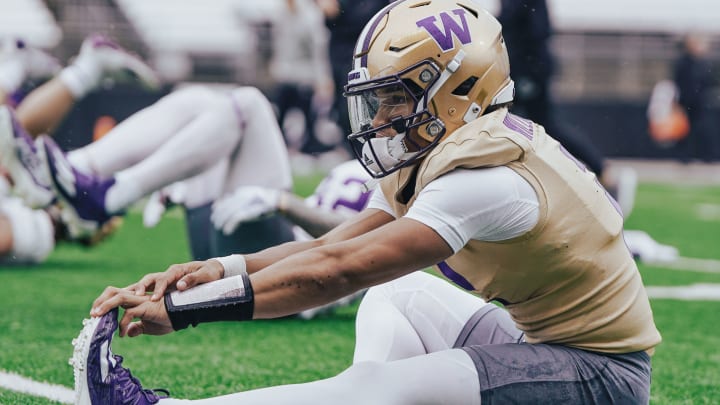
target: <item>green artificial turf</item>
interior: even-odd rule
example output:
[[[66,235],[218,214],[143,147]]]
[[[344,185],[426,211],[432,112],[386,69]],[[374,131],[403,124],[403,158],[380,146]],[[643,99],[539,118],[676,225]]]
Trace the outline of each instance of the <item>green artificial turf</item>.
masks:
[[[93,300],[109,285],[123,286],[138,280],[143,274],[164,270],[169,264],[187,261],[189,257],[182,215],[174,210],[154,229],[143,229],[140,213],[133,211],[127,216],[121,229],[108,240],[92,249],[62,243],[44,264],[31,267],[0,267],[0,307],[4,308],[0,322],[0,369],[37,380],[73,387],[72,367],[66,362],[72,353],[71,341],[77,334]],[[270,321],[206,324],[162,337],[115,338],[113,350],[125,357],[125,364],[146,386],[168,388],[176,398],[200,398],[271,385],[302,382],[332,376],[350,365],[353,350],[355,306],[308,322],[290,318]],[[651,300],[656,322],[664,338],[653,359],[652,404],[712,404],[720,397],[720,328],[717,315],[720,311],[720,301],[700,302]],[[634,211],[627,221],[627,228],[645,230],[658,241],[677,246],[683,256],[719,259],[720,218],[707,217],[707,206],[720,206],[720,188],[641,185]],[[699,282],[720,284],[720,274],[678,271],[640,265],[645,285],[687,285]],[[51,401],[0,389],[0,404],[47,404]],[[306,195],[320,176],[296,182],[297,190]]]

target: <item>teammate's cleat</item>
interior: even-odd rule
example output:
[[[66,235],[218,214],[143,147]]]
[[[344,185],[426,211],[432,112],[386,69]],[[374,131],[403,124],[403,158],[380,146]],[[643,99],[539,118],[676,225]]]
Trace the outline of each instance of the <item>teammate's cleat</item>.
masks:
[[[669,245],[662,244],[653,239],[648,233],[640,230],[624,230],[624,239],[627,246],[634,258],[644,263],[664,263],[673,262],[677,260],[679,256],[679,252],[676,247]]]
[[[54,199],[54,194],[50,187],[50,181],[47,175],[46,164],[32,139],[20,125],[9,107],[0,105],[0,165],[4,166],[8,172],[13,183],[13,192],[22,198],[25,204],[33,208],[40,208],[48,206]]]
[[[17,39],[14,41],[16,50],[15,55],[22,58],[26,71],[26,78],[31,80],[48,78],[53,76],[61,70],[62,66],[57,58],[40,49],[29,46],[22,40]]]
[[[114,333],[118,326],[118,309],[116,308],[101,317],[83,320],[83,328],[77,338],[72,341],[73,347],[73,356],[68,360],[74,371],[75,405],[104,405],[127,404],[140,405],[153,404],[168,396],[168,391],[161,389],[155,390],[143,389],[138,379],[132,376],[129,369],[122,367],[123,357],[111,353],[111,344]],[[162,397],[156,393],[162,392]]]
[[[23,40],[14,38],[7,38],[0,41],[0,83],[6,92],[13,92],[19,90],[23,83],[27,80],[45,79],[53,76],[60,71],[61,65],[57,59],[44,51],[27,45]]]
[[[114,178],[102,180],[91,175],[84,174],[75,169],[67,159],[64,153],[51,138],[43,135],[40,139],[42,147],[41,153],[44,157],[50,182],[56,193],[61,206],[61,219],[66,226],[72,239],[81,239],[96,234],[112,217],[105,209],[105,198],[108,190],[115,182]]]
[[[79,54],[78,59],[92,60],[100,70],[100,77],[111,77],[124,72],[129,72],[136,77],[144,86],[154,89],[160,87],[160,81],[155,71],[149,66],[139,57],[129,52],[113,41],[102,35],[96,34],[88,37],[84,40]]]

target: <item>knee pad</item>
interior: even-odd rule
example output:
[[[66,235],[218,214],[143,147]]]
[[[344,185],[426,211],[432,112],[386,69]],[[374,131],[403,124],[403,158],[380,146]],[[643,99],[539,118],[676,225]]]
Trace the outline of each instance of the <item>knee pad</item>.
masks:
[[[159,101],[164,106],[172,106],[171,108],[175,109],[178,114],[188,114],[189,116],[193,116],[197,114],[197,112],[202,110],[202,106],[217,99],[218,97],[216,92],[204,86],[196,85],[191,85],[171,93]]]
[[[13,263],[39,263],[45,260],[55,247],[54,228],[49,215],[43,210],[31,209],[24,205],[17,199],[4,200],[0,206],[0,213],[4,214],[9,220],[12,228],[13,236],[13,248],[5,260]]]

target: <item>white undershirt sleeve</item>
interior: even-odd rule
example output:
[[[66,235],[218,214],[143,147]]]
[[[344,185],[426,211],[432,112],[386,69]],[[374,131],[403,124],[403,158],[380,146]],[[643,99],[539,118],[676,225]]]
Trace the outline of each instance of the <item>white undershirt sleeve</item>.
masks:
[[[476,169],[457,169],[434,180],[421,191],[406,217],[416,220],[432,228],[457,252],[471,239],[487,241],[498,241],[510,239],[521,235],[534,227],[539,217],[539,202],[534,190],[528,182],[513,170],[503,166],[494,168]],[[383,194],[375,192],[376,196]]]
[[[375,191],[371,195],[370,199],[366,208],[372,208],[381,210],[388,213],[394,217],[396,217],[395,213],[388,202],[385,198],[384,194],[380,191],[378,186]]]

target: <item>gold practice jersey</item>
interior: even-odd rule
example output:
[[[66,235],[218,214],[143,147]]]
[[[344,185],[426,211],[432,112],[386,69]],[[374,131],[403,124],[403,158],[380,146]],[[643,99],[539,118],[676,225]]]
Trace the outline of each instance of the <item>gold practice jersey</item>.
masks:
[[[398,216],[405,215],[420,191],[436,178],[457,168],[479,168],[507,166],[529,182],[537,194],[540,212],[538,222],[532,230],[516,238],[497,242],[471,240],[459,251],[438,266],[442,273],[466,289],[474,291],[485,299],[503,303],[530,343],[557,343],[600,352],[621,353],[645,350],[649,351],[661,341],[640,275],[622,237],[623,220],[619,207],[591,173],[555,140],[546,134],[544,128],[501,109],[463,126],[434,148],[418,166],[404,168],[382,180],[380,188]],[[457,194],[446,198],[464,198]]]

